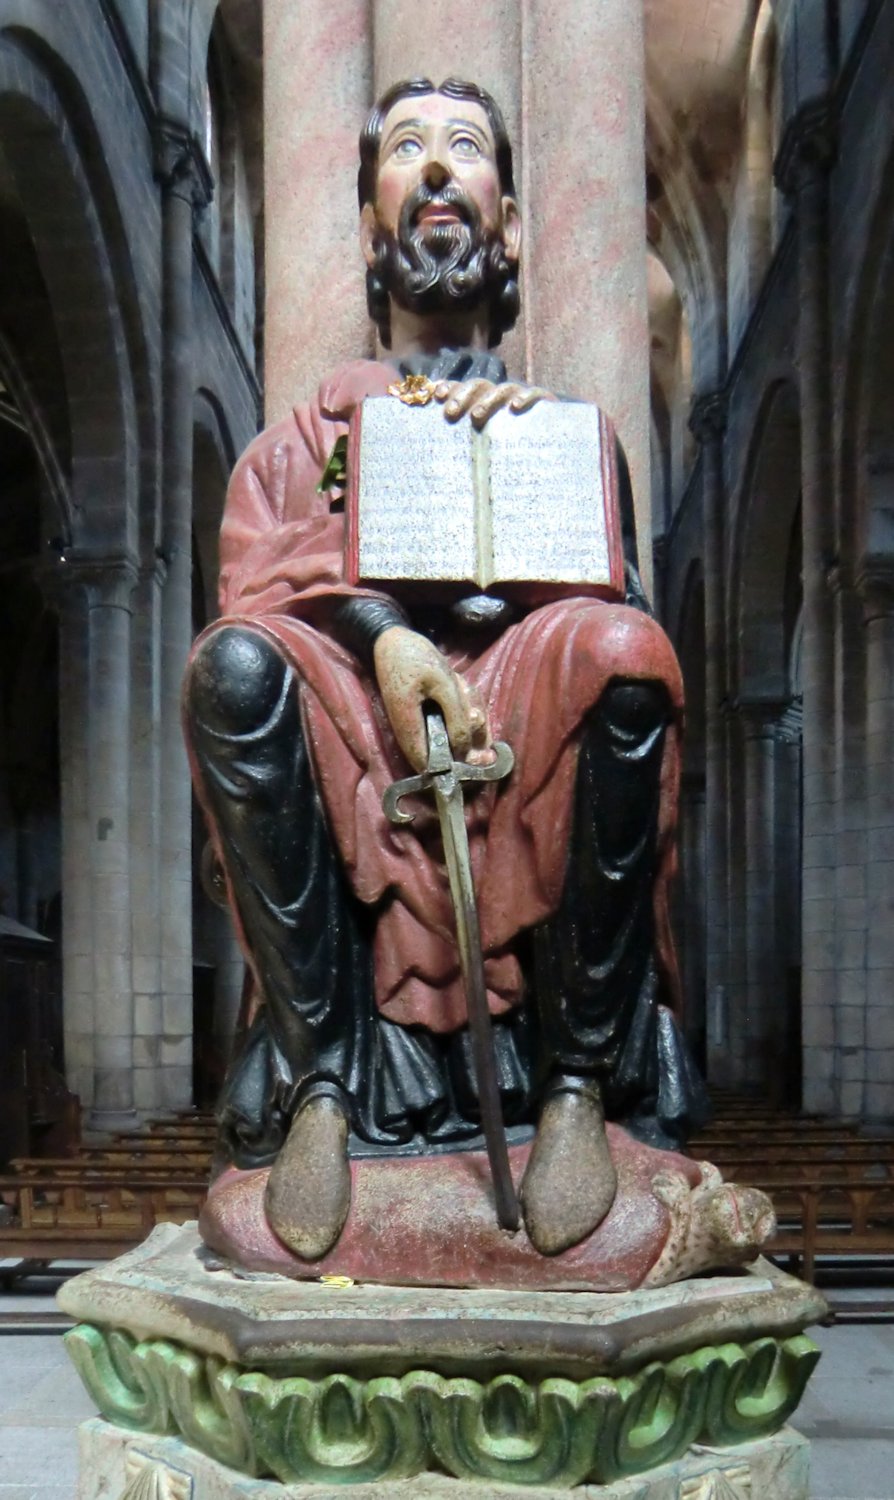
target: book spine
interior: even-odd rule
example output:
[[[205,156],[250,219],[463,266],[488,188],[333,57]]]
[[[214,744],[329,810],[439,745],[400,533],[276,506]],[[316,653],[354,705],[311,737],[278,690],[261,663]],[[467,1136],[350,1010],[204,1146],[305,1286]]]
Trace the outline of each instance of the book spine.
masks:
[[[354,410],[349,424],[345,503],[345,548],[344,552],[346,579],[350,585],[357,586],[360,576],[359,541],[359,521],[362,421],[363,401]]]
[[[620,526],[619,481],[617,458],[617,439],[614,424],[600,408],[599,415],[599,434],[603,496],[610,583],[611,590],[623,600],[625,593],[625,574],[623,548]]]
[[[476,576],[475,581],[480,588],[487,589],[494,580],[493,522],[490,477],[490,438],[486,429],[480,432],[472,430],[472,471],[474,498],[476,557]]]

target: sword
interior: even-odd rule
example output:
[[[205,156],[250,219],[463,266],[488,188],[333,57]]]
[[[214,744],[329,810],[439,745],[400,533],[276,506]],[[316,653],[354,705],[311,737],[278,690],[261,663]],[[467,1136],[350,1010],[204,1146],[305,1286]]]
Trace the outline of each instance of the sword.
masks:
[[[394,782],[383,794],[383,810],[391,822],[405,825],[413,822],[413,815],[403,812],[398,804],[405,795],[433,790],[439,817],[455,919],[461,970],[467,999],[475,1073],[481,1108],[482,1123],[493,1182],[498,1222],[502,1228],[514,1231],[519,1228],[519,1205],[511,1175],[500,1102],[490,1016],[486,992],[480,931],[463,807],[462,783],[499,780],[510,774],[515,760],[508,743],[495,742],[493,764],[480,766],[454,761],[443,717],[437,709],[426,709],[429,754],[426,769],[420,774]]]

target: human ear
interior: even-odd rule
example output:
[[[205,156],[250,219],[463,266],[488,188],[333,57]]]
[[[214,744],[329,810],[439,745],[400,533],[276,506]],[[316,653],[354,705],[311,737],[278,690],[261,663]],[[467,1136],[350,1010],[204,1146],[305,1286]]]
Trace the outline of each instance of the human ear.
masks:
[[[515,199],[507,195],[502,198],[502,235],[505,252],[508,260],[515,263],[519,260],[521,241],[521,219],[519,207]]]
[[[374,265],[376,254],[377,226],[374,206],[370,201],[363,205],[360,217],[359,235],[361,250],[367,265],[370,269]]]

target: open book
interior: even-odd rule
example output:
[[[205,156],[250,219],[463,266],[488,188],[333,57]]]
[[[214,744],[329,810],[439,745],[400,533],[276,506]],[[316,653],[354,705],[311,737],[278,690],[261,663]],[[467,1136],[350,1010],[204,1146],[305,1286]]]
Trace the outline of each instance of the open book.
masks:
[[[348,449],[346,509],[346,572],[350,582],[386,588],[394,583],[471,585],[482,591],[507,584],[511,593],[528,584],[543,597],[580,593],[623,599],[624,579],[617,486],[616,440],[613,426],[598,407],[574,402],[542,402],[523,415],[500,410],[479,434],[466,416],[454,424],[446,422],[441,405],[408,406],[392,396],[365,399],[352,418]]]

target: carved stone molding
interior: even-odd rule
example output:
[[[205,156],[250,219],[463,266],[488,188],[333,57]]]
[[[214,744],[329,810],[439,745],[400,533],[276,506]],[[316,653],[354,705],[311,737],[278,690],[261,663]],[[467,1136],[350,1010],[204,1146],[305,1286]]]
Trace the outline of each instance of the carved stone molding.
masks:
[[[856,582],[857,591],[862,604],[864,624],[894,615],[894,558],[881,557],[873,558],[869,557],[864,559],[857,573]]]
[[[833,103],[829,97],[824,96],[804,103],[788,122],[774,163],[774,179],[779,189],[787,196],[794,194],[800,185],[804,173],[828,170],[835,159],[837,144],[837,119]]]
[[[59,612],[79,600],[89,608],[114,607],[131,611],[133,590],[138,580],[139,571],[135,560],[127,555],[112,555],[102,556],[83,554],[74,549],[69,549],[43,562],[38,573],[41,590],[49,605]]]
[[[189,1475],[158,1462],[150,1456],[131,1449],[126,1458],[126,1484],[119,1500],[193,1500],[193,1481]]]
[[[789,699],[763,698],[739,698],[735,704],[735,711],[741,722],[746,738],[774,740],[788,738],[782,732],[780,727],[785,713],[789,706]]]
[[[239,1367],[162,1338],[137,1340],[122,1330],[81,1325],[65,1336],[68,1349],[83,1380],[106,1420],[134,1431],[179,1434],[181,1441],[245,1475],[273,1475],[282,1483],[352,1484],[401,1479],[439,1470],[466,1482],[512,1483],[534,1488],[610,1483],[679,1458],[694,1441],[722,1449],[777,1433],[794,1411],[820,1354],[809,1338],[763,1336],[743,1345],[730,1342],[698,1348],[669,1361],[653,1361],[634,1373],[614,1378],[529,1380],[512,1373],[481,1381],[417,1368],[400,1377],[369,1371],[364,1378],[291,1369],[272,1375]]]
[[[156,123],[154,145],[154,170],[156,179],[166,191],[177,192],[191,201],[195,212],[200,212],[210,204],[214,195],[215,182],[201,146],[194,133],[178,122],[162,119]]]
[[[711,441],[722,437],[726,429],[728,404],[725,392],[715,391],[698,396],[693,400],[688,426],[699,444],[704,445]]]

